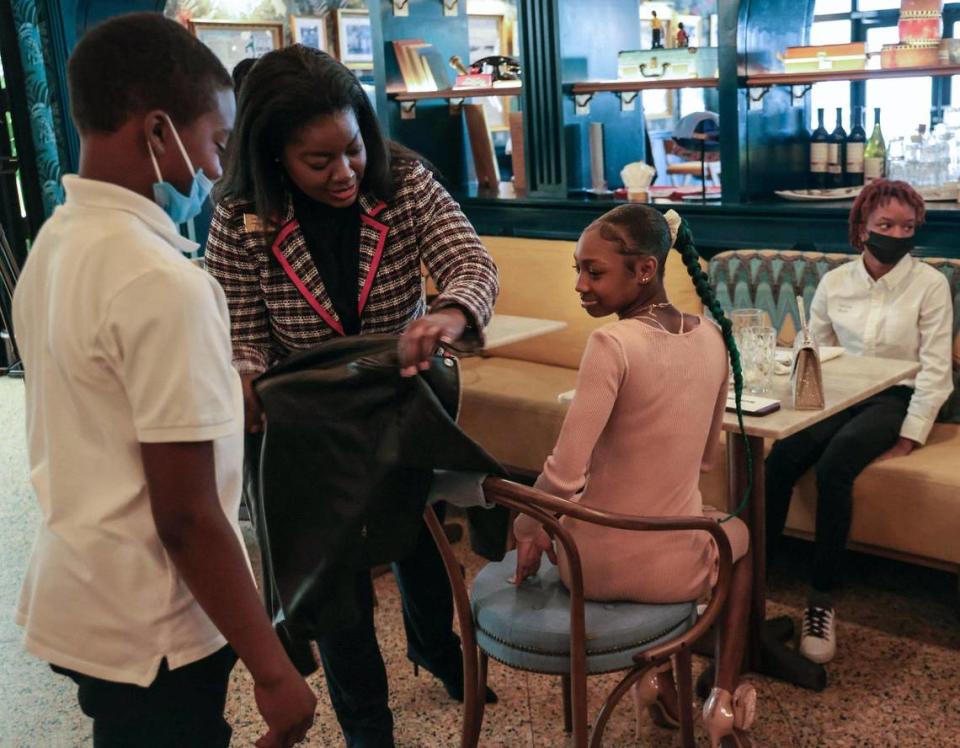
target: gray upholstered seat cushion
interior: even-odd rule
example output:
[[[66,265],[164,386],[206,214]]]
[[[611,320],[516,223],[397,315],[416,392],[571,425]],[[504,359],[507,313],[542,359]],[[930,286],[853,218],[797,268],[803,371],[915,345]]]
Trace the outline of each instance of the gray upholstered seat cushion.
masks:
[[[544,557],[539,574],[528,579],[518,588],[507,581],[513,576],[516,565],[516,551],[510,551],[501,562],[488,564],[477,576],[472,586],[471,599],[479,646],[490,656],[513,667],[538,672],[560,674],[569,672],[569,593],[561,581],[556,567]],[[695,622],[696,603],[656,604],[586,602],[585,607],[587,667],[589,673],[609,672],[630,667],[635,654],[684,633]]]

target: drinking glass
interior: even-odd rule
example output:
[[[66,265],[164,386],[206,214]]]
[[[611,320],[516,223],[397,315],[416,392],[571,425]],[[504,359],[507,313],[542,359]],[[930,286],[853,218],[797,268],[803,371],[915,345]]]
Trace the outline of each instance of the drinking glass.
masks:
[[[776,332],[774,328],[766,325],[741,328],[735,335],[740,354],[745,387],[750,394],[763,394],[770,391],[775,364]]]
[[[759,309],[746,308],[748,309],[734,309],[729,314],[734,335],[742,328],[767,326],[769,322],[766,311]]]

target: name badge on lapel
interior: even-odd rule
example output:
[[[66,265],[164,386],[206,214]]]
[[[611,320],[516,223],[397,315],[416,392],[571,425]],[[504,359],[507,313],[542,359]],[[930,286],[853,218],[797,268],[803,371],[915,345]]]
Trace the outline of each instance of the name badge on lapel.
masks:
[[[248,213],[243,213],[243,219],[244,231],[247,233],[261,233],[265,230],[262,223],[257,215]]]

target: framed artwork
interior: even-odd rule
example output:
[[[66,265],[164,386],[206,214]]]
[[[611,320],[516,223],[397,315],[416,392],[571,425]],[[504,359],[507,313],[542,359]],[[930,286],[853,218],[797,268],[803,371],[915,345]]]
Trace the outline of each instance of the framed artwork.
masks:
[[[370,21],[368,11],[357,9],[336,9],[337,43],[337,57],[346,66],[352,68],[373,68],[373,46]]]
[[[190,20],[189,25],[190,31],[202,42],[211,49],[229,71],[233,70],[237,63],[246,58],[258,58],[271,51],[283,47],[283,37],[282,22],[261,22],[241,23],[210,20]]]
[[[328,31],[328,20],[326,14],[322,16],[303,16],[291,15],[289,20],[292,43],[327,52],[331,52]]]
[[[502,55],[510,57],[513,53],[509,26],[504,15],[480,14],[468,14],[469,55],[468,60],[471,63],[481,58]],[[479,100],[483,105],[487,122],[491,131],[509,131],[509,114],[511,110],[511,97],[485,97]]]
[[[482,57],[505,55],[510,55],[509,41],[506,37],[506,30],[503,16],[497,15],[476,15],[472,14],[468,16],[469,59],[470,63]]]

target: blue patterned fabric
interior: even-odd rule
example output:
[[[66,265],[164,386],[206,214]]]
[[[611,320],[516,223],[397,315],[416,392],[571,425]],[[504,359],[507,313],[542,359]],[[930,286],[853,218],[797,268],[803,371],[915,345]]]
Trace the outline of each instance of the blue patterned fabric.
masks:
[[[738,308],[758,308],[767,311],[775,328],[781,331],[787,319],[791,318],[793,331],[800,328],[796,297],[802,294],[806,308],[809,309],[818,283],[825,273],[832,269],[857,258],[854,254],[834,254],[770,250],[734,250],[716,254],[709,262],[709,278],[711,286],[725,312]],[[944,274],[948,281],[953,301],[954,363],[955,392],[941,413],[939,420],[960,423],[960,260],[939,258],[922,258],[925,262]]]
[[[488,564],[474,579],[470,597],[480,648],[494,659],[516,668],[540,673],[565,674],[570,673],[570,597],[556,567],[544,558],[539,573],[517,587],[510,582],[516,567],[516,551],[510,551],[501,562]],[[593,674],[622,670],[632,667],[635,655],[658,644],[679,637],[692,626],[696,618],[696,603],[657,604],[585,602],[587,672]]]
[[[36,0],[13,0],[13,10],[25,79],[25,88],[31,123],[33,139],[45,213],[48,217],[55,206],[62,202],[64,195],[61,183],[62,174],[56,132],[47,81],[47,76],[39,26],[39,16]]]

